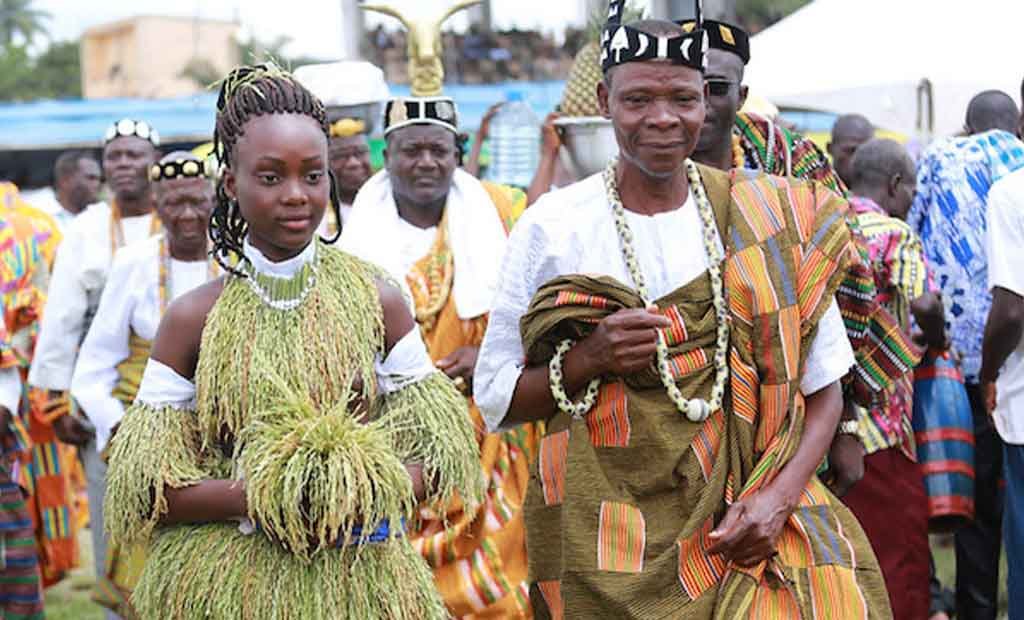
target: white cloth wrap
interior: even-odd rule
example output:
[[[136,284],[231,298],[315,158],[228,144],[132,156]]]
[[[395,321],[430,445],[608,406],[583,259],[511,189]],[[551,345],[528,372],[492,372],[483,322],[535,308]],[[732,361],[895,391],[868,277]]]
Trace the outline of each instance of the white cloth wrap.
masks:
[[[6,407],[12,415],[17,415],[19,410],[20,401],[22,393],[21,377],[17,367],[11,367],[0,370],[0,406]]]
[[[454,257],[454,278],[452,291],[458,316],[465,321],[488,313],[497,288],[499,272],[506,245],[505,228],[487,191],[479,181],[461,169],[455,169],[446,205],[449,245]],[[351,215],[343,231],[340,244],[345,251],[384,268],[404,289],[407,298],[411,299],[406,284],[406,277],[412,264],[424,256],[430,245],[422,252],[414,245],[410,246],[420,255],[395,251],[396,240],[402,236],[402,226],[409,226],[400,217],[395,201],[389,175],[383,169],[367,182],[356,197]]]

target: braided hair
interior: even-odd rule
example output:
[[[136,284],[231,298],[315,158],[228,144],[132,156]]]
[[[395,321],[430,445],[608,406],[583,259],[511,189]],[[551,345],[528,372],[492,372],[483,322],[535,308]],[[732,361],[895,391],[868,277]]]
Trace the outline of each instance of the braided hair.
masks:
[[[213,143],[214,152],[222,171],[233,166],[237,143],[244,133],[244,126],[250,120],[259,116],[273,114],[302,114],[313,118],[321,127],[325,135],[329,137],[330,129],[324,104],[287,73],[270,61],[250,66],[241,66],[231,71],[220,83]],[[226,270],[236,275],[244,275],[230,264],[230,255],[234,254],[244,261],[243,244],[248,228],[236,201],[228,197],[222,173],[216,185],[216,203],[211,216],[209,232],[215,258]],[[330,185],[330,206],[339,225],[337,233],[330,239],[322,240],[328,243],[335,243],[341,234],[340,199],[336,177],[328,170]]]

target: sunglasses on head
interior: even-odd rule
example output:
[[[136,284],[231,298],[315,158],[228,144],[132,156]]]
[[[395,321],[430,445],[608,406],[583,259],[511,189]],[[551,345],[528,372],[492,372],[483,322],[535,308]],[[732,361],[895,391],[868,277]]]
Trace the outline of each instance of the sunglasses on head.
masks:
[[[713,96],[724,96],[728,94],[735,83],[731,81],[725,80],[711,79],[705,81],[708,87],[709,94]]]

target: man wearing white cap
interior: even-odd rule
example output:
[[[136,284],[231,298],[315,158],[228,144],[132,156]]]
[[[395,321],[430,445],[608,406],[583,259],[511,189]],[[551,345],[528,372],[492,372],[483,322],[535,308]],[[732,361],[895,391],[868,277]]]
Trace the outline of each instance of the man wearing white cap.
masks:
[[[452,618],[532,618],[528,597],[526,548],[522,504],[539,437],[534,425],[494,434],[483,433],[483,420],[473,400],[473,374],[479,347],[486,327],[506,241],[507,229],[525,206],[525,195],[505,187],[481,182],[460,168],[462,154],[456,102],[440,93],[441,77],[424,68],[412,68],[412,96],[388,100],[384,114],[385,168],[369,180],[358,195],[351,218],[340,240],[341,249],[383,267],[408,293],[427,349],[433,361],[467,397],[470,415],[478,434],[482,470],[488,485],[484,501],[475,512],[456,504],[443,513],[425,505],[419,512],[416,527],[406,534],[432,570],[437,587]],[[434,93],[423,91],[423,84],[437,88]]]
[[[90,515],[97,575],[103,574],[105,553],[102,510],[104,492],[105,468],[96,450],[95,433],[84,411],[81,416],[72,414],[67,392],[70,387],[79,347],[95,314],[114,252],[121,247],[151,236],[159,231],[159,220],[153,216],[148,171],[158,158],[159,138],[156,131],[146,122],[124,119],[110,126],[105,136],[102,162],[106,181],[113,195],[111,203],[101,202],[89,206],[69,226],[55,262],[47,301],[29,377],[32,386],[49,392],[48,414],[54,417],[54,429],[61,441],[80,447],[89,485]]]
[[[330,125],[329,157],[330,169],[336,179],[341,203],[339,207],[343,225],[348,221],[356,195],[372,174],[367,136],[373,130],[372,119],[379,117],[380,107],[389,97],[389,91],[382,71],[371,63],[360,61],[341,61],[301,67],[295,71],[295,77],[321,100],[326,108]],[[319,231],[321,236],[331,239],[341,231],[332,210],[328,210]]]

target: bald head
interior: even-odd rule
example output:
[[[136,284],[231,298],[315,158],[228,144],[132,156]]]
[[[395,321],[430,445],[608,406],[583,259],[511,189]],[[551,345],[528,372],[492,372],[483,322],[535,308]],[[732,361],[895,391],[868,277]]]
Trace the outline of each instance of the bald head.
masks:
[[[851,163],[852,177],[850,187],[854,195],[872,199],[892,216],[903,220],[910,207],[916,190],[916,173],[914,163],[902,144],[888,139],[872,139],[857,149]]]
[[[966,119],[966,128],[970,134],[978,134],[993,130],[1001,130],[1017,134],[1020,117],[1020,112],[1016,103],[1009,94],[997,90],[989,90],[976,95],[969,104]]]
[[[857,114],[849,114],[838,117],[833,127],[831,138],[827,148],[833,160],[833,165],[843,182],[849,187],[852,182],[852,172],[851,165],[854,154],[859,147],[874,137],[875,129],[871,122],[864,116]]]

